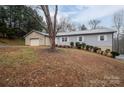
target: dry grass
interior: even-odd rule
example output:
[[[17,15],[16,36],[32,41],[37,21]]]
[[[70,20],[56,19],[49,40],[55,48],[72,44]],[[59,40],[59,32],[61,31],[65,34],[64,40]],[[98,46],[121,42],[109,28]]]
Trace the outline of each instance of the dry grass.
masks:
[[[44,47],[17,47],[19,48],[14,48],[0,49],[0,79],[0,86],[124,86],[124,63],[110,58],[80,50],[74,49],[59,49],[57,50],[59,51],[54,53],[49,51]]]
[[[15,45],[13,46],[18,45],[24,45],[24,40],[22,39],[10,39],[0,38],[0,45],[12,45],[10,46]]]

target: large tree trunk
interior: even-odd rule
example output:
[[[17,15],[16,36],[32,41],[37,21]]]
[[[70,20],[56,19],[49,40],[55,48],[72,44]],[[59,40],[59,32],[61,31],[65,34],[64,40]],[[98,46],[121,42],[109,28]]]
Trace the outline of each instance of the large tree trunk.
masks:
[[[54,50],[55,50],[56,46],[55,45],[55,41],[54,37],[52,37],[51,42],[51,49]]]
[[[58,8],[57,4],[55,8],[54,20],[52,23],[52,21],[49,10],[48,5],[41,5],[41,7],[44,13],[46,19],[48,34],[49,32],[49,37],[51,45],[51,49],[54,50],[55,50],[56,46],[55,45],[55,40],[57,32],[56,25],[56,20]]]

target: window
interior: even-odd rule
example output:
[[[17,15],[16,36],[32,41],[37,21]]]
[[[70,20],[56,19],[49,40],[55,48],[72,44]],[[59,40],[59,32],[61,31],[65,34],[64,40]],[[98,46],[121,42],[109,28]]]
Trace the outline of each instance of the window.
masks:
[[[67,42],[67,37],[62,37],[62,42]]]
[[[106,41],[107,39],[107,35],[99,35],[98,37],[98,41]]]
[[[65,42],[67,42],[67,37],[65,37]]]
[[[84,42],[84,36],[78,36],[77,38],[77,42]]]
[[[104,41],[105,39],[103,34],[101,37],[100,35],[100,41]]]
[[[79,40],[80,41],[82,41],[82,37],[80,35]]]
[[[62,38],[62,42],[64,42],[64,38]]]

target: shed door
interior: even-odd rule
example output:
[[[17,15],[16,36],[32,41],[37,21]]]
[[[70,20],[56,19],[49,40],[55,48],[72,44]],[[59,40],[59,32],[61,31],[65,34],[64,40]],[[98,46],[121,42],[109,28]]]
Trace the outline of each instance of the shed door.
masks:
[[[39,40],[38,38],[33,38],[29,41],[31,42],[30,45],[33,46],[39,46],[40,45]]]

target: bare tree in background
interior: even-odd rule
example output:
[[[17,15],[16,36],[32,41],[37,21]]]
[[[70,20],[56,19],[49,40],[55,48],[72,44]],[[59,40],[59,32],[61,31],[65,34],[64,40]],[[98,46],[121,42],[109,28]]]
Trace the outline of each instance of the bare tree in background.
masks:
[[[83,24],[79,26],[79,30],[84,31],[82,30],[87,30],[87,27]]]
[[[120,35],[120,41],[119,39],[120,43],[119,41],[120,45],[119,48],[120,46],[120,53],[124,54],[124,33],[123,33],[121,34]]]
[[[56,4],[55,9],[55,10],[53,22],[52,21],[51,14],[50,16],[49,6],[47,5],[43,5],[39,6],[41,7],[45,16],[46,21],[47,25],[47,30],[48,32],[51,45],[51,49],[54,50],[55,50],[55,41],[56,35],[58,31],[56,26],[57,18],[58,7]]]
[[[120,51],[119,47],[120,48],[119,40],[121,27],[123,26],[124,16],[124,11],[122,10],[117,12],[116,12],[113,17],[114,24],[116,29],[117,29],[117,44],[116,49],[119,53]]]
[[[89,25],[91,28],[92,29],[96,29],[98,25],[98,23],[99,25],[101,21],[96,19],[91,20],[89,21]]]
[[[60,27],[59,32],[73,31],[77,30],[76,29],[75,25],[68,19],[70,18],[62,17],[61,17],[59,22],[57,26],[59,29]]]

